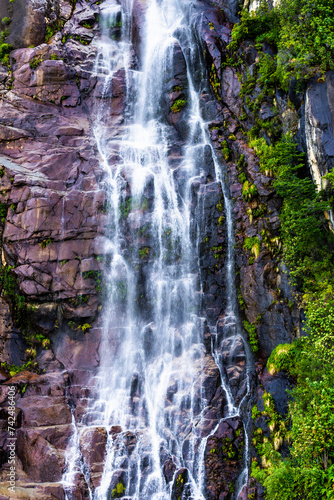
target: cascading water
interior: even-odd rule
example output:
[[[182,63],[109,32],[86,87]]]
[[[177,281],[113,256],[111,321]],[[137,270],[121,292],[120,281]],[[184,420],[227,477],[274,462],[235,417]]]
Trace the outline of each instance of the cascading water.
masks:
[[[239,416],[249,393],[249,354],[236,313],[236,297],[234,281],[232,206],[221,168],[209,141],[206,124],[201,118],[199,94],[205,72],[191,29],[192,4],[184,0],[150,0],[146,10],[141,57],[140,70],[133,69],[133,57],[130,39],[131,3],[106,0],[101,11],[101,34],[95,68],[100,96],[94,112],[94,134],[105,172],[109,226],[105,247],[105,287],[104,320],[99,369],[95,382],[98,396],[77,424],[67,459],[68,466],[64,481],[67,498],[72,499],[70,485],[76,466],[84,468],[79,448],[79,432],[88,427],[104,427],[108,434],[103,472],[98,488],[89,487],[89,497],[96,500],[125,496],[135,500],[165,500],[178,497],[177,490],[182,482],[182,498],[206,499],[204,456],[207,442],[223,420]],[[227,300],[224,320],[216,325],[207,320],[203,294],[200,250],[203,237],[203,209],[197,193],[209,191],[204,164],[212,163],[213,184],[220,187],[225,207],[227,248],[225,274]],[[214,425],[207,427],[208,395],[203,383],[210,358],[214,360],[220,371],[220,381],[225,403],[220,415],[214,419]],[[107,119],[115,81],[121,73],[125,76],[127,95],[126,122],[122,126],[122,136],[115,135]],[[237,394],[231,385],[229,364],[241,349],[246,350],[244,388]],[[185,98],[177,102],[185,116],[176,133],[167,95],[184,90]],[[248,444],[246,431],[245,438],[244,467],[237,482],[237,498],[248,476]],[[175,54],[185,67],[183,86],[175,85]],[[208,329],[211,334],[211,353],[205,345],[204,335]]]

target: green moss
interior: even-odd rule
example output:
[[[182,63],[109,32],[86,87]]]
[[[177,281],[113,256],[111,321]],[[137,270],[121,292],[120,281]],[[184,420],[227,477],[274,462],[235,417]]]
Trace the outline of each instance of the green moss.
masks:
[[[186,100],[182,99],[177,99],[171,107],[172,114],[173,113],[177,113],[181,111],[184,108],[186,104]]]
[[[221,144],[221,150],[223,154],[225,161],[229,161],[230,157],[230,151],[227,143],[225,139]]]
[[[218,101],[222,100],[221,99],[220,94],[220,83],[214,63],[213,65],[212,63],[211,68],[209,74],[209,80],[214,93]]]
[[[122,482],[118,482],[115,488],[113,489],[111,494],[112,498],[119,498],[123,495],[126,490],[126,489],[123,483]]]

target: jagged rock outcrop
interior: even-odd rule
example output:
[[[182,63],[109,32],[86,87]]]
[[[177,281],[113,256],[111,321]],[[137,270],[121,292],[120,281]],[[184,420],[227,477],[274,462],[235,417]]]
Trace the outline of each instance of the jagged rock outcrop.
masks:
[[[334,73],[330,71],[326,74],[326,78],[320,77],[321,78],[314,77],[308,85],[305,94],[305,101],[301,108],[301,118],[299,125],[298,137],[302,148],[305,152],[307,156],[308,165],[314,181],[319,191],[328,186],[328,180],[322,178],[327,174],[333,171],[334,165],[334,133],[333,128],[334,106]],[[329,210],[328,216],[332,230],[334,230],[334,221],[333,210]]]

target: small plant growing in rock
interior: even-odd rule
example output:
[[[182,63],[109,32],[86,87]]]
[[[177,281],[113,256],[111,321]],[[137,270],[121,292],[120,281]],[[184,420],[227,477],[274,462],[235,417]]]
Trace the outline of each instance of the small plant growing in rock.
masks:
[[[258,343],[257,333],[255,324],[249,323],[246,319],[244,322],[243,320],[243,325],[249,336],[249,342],[252,352],[257,353],[259,348]]]
[[[48,339],[44,339],[42,342],[42,348],[45,350],[50,348],[50,340]]]
[[[144,258],[149,256],[150,250],[150,248],[148,247],[141,247],[143,248],[139,249],[139,254],[142,260],[143,258],[144,260]]]
[[[256,186],[248,181],[246,180],[243,184],[242,195],[244,200],[246,201],[250,201],[256,196],[258,192]]]
[[[122,496],[126,489],[122,482],[118,482],[115,488],[113,489],[111,494],[112,498],[119,498]]]
[[[229,161],[230,157],[230,151],[227,144],[226,140],[224,140],[221,145],[221,150],[223,154],[225,161]]]
[[[127,219],[127,218],[132,207],[132,200],[130,196],[127,200],[122,203],[121,204],[119,208],[120,214],[123,219]]]
[[[30,360],[34,359],[37,355],[37,353],[36,349],[35,349],[31,347],[32,348],[28,348],[25,352],[26,359]]]
[[[43,62],[43,58],[40,56],[34,56],[29,63],[30,68],[33,70],[34,70]]]
[[[171,107],[172,114],[173,113],[177,113],[181,111],[184,108],[186,104],[186,100],[182,99],[177,99]]]
[[[261,242],[257,236],[253,236],[255,237],[246,237],[243,245],[244,249],[249,250],[252,255],[256,258],[259,256],[261,249]]]
[[[41,248],[43,248],[43,249],[47,247],[47,245],[51,244],[52,242],[51,238],[50,238],[43,240],[40,244]]]
[[[87,323],[86,323],[82,325],[79,325],[76,329],[76,330],[80,330],[84,333],[91,328],[91,325]]]
[[[12,45],[11,45],[7,43],[2,43],[0,46],[0,59],[3,65],[8,65],[9,63],[9,54],[12,49],[13,49]],[[2,34],[1,38],[3,38],[4,31]]]
[[[242,174],[239,174],[238,179],[241,184],[242,184],[247,180],[246,176],[244,172],[240,173]]]
[[[9,25],[11,22],[11,18],[7,17],[4,17],[1,21],[2,24],[5,25]]]

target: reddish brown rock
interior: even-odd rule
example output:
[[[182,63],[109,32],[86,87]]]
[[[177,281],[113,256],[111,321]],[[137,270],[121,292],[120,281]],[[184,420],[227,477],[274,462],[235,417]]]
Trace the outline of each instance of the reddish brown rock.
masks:
[[[64,466],[64,455],[39,434],[40,433],[33,429],[17,430],[17,452],[25,471],[33,481],[42,482],[53,482],[60,481],[62,477]]]

